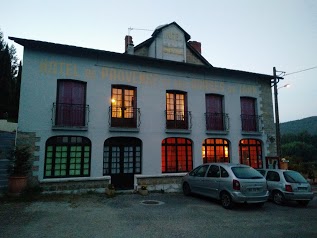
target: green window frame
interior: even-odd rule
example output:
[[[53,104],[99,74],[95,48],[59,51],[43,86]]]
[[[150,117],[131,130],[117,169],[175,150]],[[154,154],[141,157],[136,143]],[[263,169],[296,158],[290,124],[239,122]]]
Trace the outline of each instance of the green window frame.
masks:
[[[44,178],[84,177],[90,177],[91,159],[91,142],[88,138],[79,136],[56,136],[48,139],[46,143],[45,159]]]

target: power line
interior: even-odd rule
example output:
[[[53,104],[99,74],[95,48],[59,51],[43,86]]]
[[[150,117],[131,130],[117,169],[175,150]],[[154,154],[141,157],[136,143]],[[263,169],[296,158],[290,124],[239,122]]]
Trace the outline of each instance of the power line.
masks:
[[[290,73],[285,74],[284,76],[285,76],[298,73],[310,70],[317,68],[317,66],[315,66],[310,68],[309,68],[297,71]]]

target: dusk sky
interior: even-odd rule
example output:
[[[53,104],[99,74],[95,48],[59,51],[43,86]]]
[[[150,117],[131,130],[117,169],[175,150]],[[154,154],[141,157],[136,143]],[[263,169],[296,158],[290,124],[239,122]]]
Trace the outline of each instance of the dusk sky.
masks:
[[[4,34],[5,40],[10,44],[14,43],[6,38],[10,36],[97,49],[122,53],[124,49],[124,38],[128,33],[128,27],[134,28],[130,33],[136,45],[149,38],[157,26],[175,21],[191,36],[191,40],[202,42],[202,54],[212,65],[216,67],[247,71],[273,75],[273,66],[279,71],[286,72],[285,79],[279,83],[279,105],[280,123],[317,115],[317,0],[311,0],[211,0],[181,1],[162,0],[158,1],[140,0],[129,1],[119,0],[69,0],[65,1],[61,0],[48,1],[44,0],[32,0],[22,1],[15,0],[1,2],[0,29]],[[16,44],[19,59],[23,58],[23,47]],[[287,84],[291,84],[289,88],[281,87]]]

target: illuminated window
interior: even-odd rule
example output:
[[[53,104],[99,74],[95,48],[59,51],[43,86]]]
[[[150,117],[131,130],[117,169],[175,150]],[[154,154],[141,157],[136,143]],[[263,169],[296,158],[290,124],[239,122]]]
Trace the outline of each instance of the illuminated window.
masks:
[[[187,101],[187,97],[186,99],[187,94],[185,92],[177,91],[172,91],[170,90],[166,92],[166,113],[167,129],[188,129],[188,120]]]
[[[261,143],[259,140],[253,139],[242,139],[244,140],[240,140],[239,147],[240,163],[248,165],[254,168],[261,168],[263,167],[262,160],[262,150]]]
[[[48,139],[46,143],[45,166],[44,177],[48,178],[61,177],[85,177],[90,176],[91,147],[91,143],[89,139],[84,137],[72,136],[56,136]]]
[[[134,87],[123,85],[112,85],[111,108],[111,126],[114,127],[136,127],[137,121],[136,88]]]
[[[205,139],[202,147],[202,151],[203,163],[216,162],[230,162],[229,151],[229,144],[228,140],[224,139],[223,139],[207,138],[209,139]]]
[[[184,138],[167,138],[162,141],[162,173],[183,172],[187,172],[191,170],[192,170],[192,163],[193,165],[192,156],[192,144],[191,140]]]

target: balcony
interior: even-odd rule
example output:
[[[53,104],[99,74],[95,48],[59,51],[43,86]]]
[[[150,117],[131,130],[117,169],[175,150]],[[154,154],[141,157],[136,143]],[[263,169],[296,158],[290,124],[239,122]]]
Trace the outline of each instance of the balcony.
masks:
[[[57,103],[53,103],[52,112],[52,119],[51,117],[52,125],[52,129],[57,130],[87,130],[88,128],[89,116],[89,105],[81,104],[75,104]]]
[[[141,122],[140,118],[141,114],[140,112],[140,108],[126,107],[116,107],[110,106],[109,109],[109,113],[108,111],[109,116],[108,123],[111,131],[138,131],[140,127]]]
[[[228,114],[224,113],[205,113],[206,127],[207,132],[216,133],[227,133],[229,130],[229,118]]]
[[[169,130],[178,130],[179,133],[182,129],[183,130],[188,132],[191,129],[192,125],[192,119],[191,112],[189,111],[179,111],[171,110],[167,110],[165,111],[166,125],[166,129]]]
[[[261,133],[263,130],[263,123],[262,116],[254,115],[248,115],[242,114],[241,117],[242,133]]]

